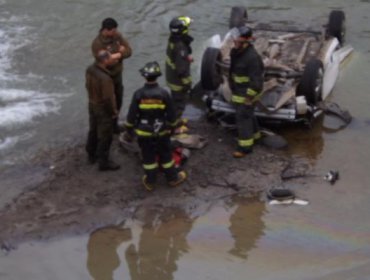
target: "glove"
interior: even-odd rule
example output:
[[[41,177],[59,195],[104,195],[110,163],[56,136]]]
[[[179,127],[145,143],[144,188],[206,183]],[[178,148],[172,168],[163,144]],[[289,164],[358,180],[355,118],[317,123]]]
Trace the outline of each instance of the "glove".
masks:
[[[134,127],[130,125],[130,126],[125,122],[123,126],[124,126],[125,132],[124,130],[123,136],[124,140],[129,141],[127,142],[132,142],[134,140],[135,136]]]
[[[133,142],[134,138],[133,132],[130,132],[126,130],[127,131],[123,132],[123,140],[127,142],[131,142],[129,143]]]
[[[192,55],[188,55],[187,57],[187,61],[191,63],[195,62],[194,61],[194,59]]]

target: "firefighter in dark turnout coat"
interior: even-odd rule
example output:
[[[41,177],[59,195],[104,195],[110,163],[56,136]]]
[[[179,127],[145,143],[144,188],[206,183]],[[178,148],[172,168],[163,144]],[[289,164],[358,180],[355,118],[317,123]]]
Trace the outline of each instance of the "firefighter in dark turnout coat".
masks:
[[[188,35],[190,23],[193,21],[189,17],[181,16],[182,17],[177,17],[171,20],[169,27],[171,33],[169,38],[167,47],[166,70],[166,78],[167,84],[171,91],[171,94],[174,102],[177,120],[180,120],[186,104],[192,85],[192,80],[190,70],[190,65],[193,61],[191,45],[193,38]]]
[[[229,78],[230,87],[232,91],[232,101],[236,108],[236,121],[238,133],[238,145],[236,150],[232,155],[237,158],[242,157],[251,152],[254,144],[261,136],[257,120],[254,114],[254,107],[255,103],[259,98],[263,88],[264,65],[262,60],[252,44],[252,30],[246,26],[242,26],[235,30],[236,32],[234,39],[235,46],[231,51],[230,55],[231,59]]]
[[[183,182],[186,178],[186,174],[184,171],[178,172],[175,168],[171,147],[170,136],[176,124],[176,118],[172,100],[168,92],[159,86],[156,80],[161,74],[160,68],[157,62],[149,62],[140,71],[142,75],[146,80],[145,85],[134,93],[125,124],[126,128],[131,135],[134,131],[138,138],[138,143],[141,149],[142,154],[143,166],[145,173],[143,179],[143,183],[146,189],[150,191],[154,189],[157,175],[159,167],[158,162],[159,162],[166,176],[167,180],[171,186],[175,186]]]

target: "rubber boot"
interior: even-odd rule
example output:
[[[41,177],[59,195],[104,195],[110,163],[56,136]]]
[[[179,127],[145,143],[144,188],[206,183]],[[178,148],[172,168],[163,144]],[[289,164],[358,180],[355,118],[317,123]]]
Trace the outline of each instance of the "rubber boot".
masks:
[[[142,182],[146,190],[151,191],[153,191],[155,189],[155,185],[153,184],[148,183],[147,180],[147,175],[144,175],[142,179]]]
[[[246,149],[237,148],[236,151],[233,152],[233,157],[236,158],[242,158],[246,156],[246,155],[251,153],[252,152],[252,148]]]
[[[177,178],[174,180],[173,181],[169,181],[168,184],[172,187],[178,186],[180,184],[186,180],[187,176],[186,172],[185,171],[181,171],[177,174]]]

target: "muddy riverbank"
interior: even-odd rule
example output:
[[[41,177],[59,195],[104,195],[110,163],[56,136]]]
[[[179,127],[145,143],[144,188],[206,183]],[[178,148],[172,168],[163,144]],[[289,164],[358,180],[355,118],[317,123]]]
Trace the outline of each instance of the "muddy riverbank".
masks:
[[[253,154],[242,159],[235,160],[231,155],[234,147],[235,135],[213,123],[201,121],[190,124],[192,133],[198,133],[210,140],[202,150],[192,150],[191,156],[184,166],[188,174],[188,181],[176,188],[169,188],[164,181],[154,192],[147,192],[141,185],[142,170],[138,156],[125,152],[118,144],[118,139],[113,140],[112,157],[121,164],[121,170],[114,172],[99,172],[96,165],[88,165],[82,141],[77,146],[67,147],[40,155],[22,171],[26,177],[37,170],[39,175],[32,180],[27,180],[28,188],[5,205],[0,211],[0,218],[2,225],[0,229],[0,242],[4,250],[11,250],[22,242],[36,240],[47,240],[68,235],[84,234],[101,227],[121,223],[130,218],[137,218],[139,208],[164,207],[180,209],[195,215],[205,204],[235,195],[264,197],[264,190],[283,185],[282,172],[292,177],[306,173],[310,168],[304,159],[290,157],[278,150],[273,150],[262,145],[257,145]],[[13,183],[22,183],[22,173]],[[11,182],[5,180],[6,172],[2,176],[5,182],[11,187]]]

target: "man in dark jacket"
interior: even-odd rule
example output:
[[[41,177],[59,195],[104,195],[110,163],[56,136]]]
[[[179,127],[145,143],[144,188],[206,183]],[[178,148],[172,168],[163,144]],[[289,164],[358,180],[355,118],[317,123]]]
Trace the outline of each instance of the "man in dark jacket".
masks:
[[[171,33],[169,38],[167,47],[166,70],[166,78],[167,84],[171,91],[171,93],[175,106],[177,120],[180,121],[191,89],[192,83],[190,69],[190,65],[193,61],[191,45],[193,38],[188,35],[190,24],[192,20],[188,17],[183,16],[177,17],[171,20],[169,27]]]
[[[142,75],[146,80],[145,85],[134,93],[127,117],[125,126],[129,134],[133,134],[133,129],[138,137],[138,143],[141,149],[142,154],[143,166],[145,173],[143,179],[143,183],[146,189],[150,191],[154,189],[158,170],[158,160],[163,170],[170,186],[175,186],[183,182],[186,178],[186,173],[183,171],[178,172],[175,168],[172,153],[170,138],[171,131],[175,128],[176,122],[176,117],[172,100],[168,92],[159,86],[156,80],[161,75],[161,71],[157,62],[149,62],[140,71]]]
[[[118,23],[112,18],[107,18],[103,20],[101,28],[97,37],[93,40],[92,45],[92,52],[94,57],[96,58],[100,50],[104,49],[110,52],[111,54],[112,63],[108,68],[109,71],[114,83],[114,89],[118,114],[116,119],[114,121],[114,132],[117,133],[119,132],[118,123],[118,117],[122,104],[124,87],[122,81],[123,64],[123,60],[131,56],[132,50],[128,41],[123,37],[121,33],[117,31]]]
[[[86,73],[86,88],[88,93],[89,125],[89,130],[86,148],[90,163],[94,163],[97,158],[99,165],[99,170],[103,171],[110,170],[115,170],[119,169],[119,165],[109,160],[109,152],[112,141],[113,133],[113,124],[112,120],[117,117],[118,112],[117,111],[116,101],[114,93],[114,86],[113,81],[107,68],[108,68],[111,63],[111,56],[109,52],[105,50],[98,51],[96,62],[87,68]]]
[[[236,121],[238,132],[238,145],[236,150],[233,154],[233,157],[240,158],[251,152],[254,144],[261,136],[258,124],[254,112],[254,104],[258,99],[263,88],[263,84],[264,66],[261,58],[252,44],[252,30],[245,25],[234,30],[236,31],[234,42],[235,46],[230,53],[231,62],[230,66],[229,79],[230,87],[232,91],[232,101],[236,108]]]

